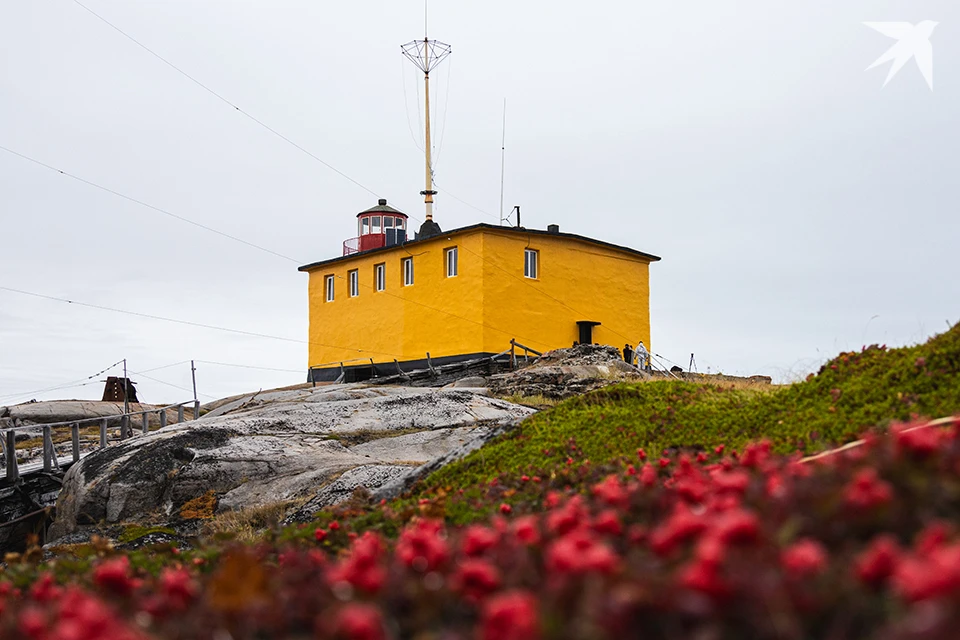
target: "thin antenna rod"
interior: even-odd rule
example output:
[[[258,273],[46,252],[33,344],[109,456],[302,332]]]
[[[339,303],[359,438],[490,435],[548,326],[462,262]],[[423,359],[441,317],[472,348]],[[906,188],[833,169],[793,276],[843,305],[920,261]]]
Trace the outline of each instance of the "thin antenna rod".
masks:
[[[424,0],[424,28],[425,40],[427,40],[428,28],[428,0]]]
[[[506,98],[504,98],[503,109],[502,139],[501,156],[501,174],[500,197],[500,207],[499,211],[500,215],[500,226],[504,222],[503,213],[504,189],[505,146],[505,129],[506,107]]]

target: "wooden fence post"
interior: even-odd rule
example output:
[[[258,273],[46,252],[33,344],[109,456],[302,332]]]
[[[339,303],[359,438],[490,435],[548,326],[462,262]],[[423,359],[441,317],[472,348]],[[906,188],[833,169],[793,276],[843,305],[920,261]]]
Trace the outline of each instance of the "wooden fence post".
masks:
[[[178,412],[177,423],[180,424],[184,422],[184,408],[182,404],[177,407]]]
[[[43,471],[49,474],[52,470],[52,459],[55,454],[54,453],[52,444],[51,427],[45,425],[42,430],[43,463]]]
[[[160,411],[159,410],[160,428],[162,429],[166,426],[167,420],[167,414],[165,408]]]
[[[79,441],[79,430],[80,426],[79,423],[72,423],[71,428],[72,454],[72,458],[75,463],[80,459]]]
[[[195,420],[199,419],[200,415],[200,404],[199,400],[195,400],[194,402],[193,413],[193,419]]]
[[[16,454],[16,441],[14,428],[6,431],[6,479],[11,482],[17,480],[19,476],[19,472]]]
[[[510,359],[511,365],[511,369],[516,369],[516,356],[515,351],[516,343],[515,339],[511,339]]]
[[[106,448],[107,444],[107,437],[108,419],[103,417],[100,424],[100,449]]]
[[[146,435],[149,431],[149,413],[145,411],[142,414],[142,433]]]

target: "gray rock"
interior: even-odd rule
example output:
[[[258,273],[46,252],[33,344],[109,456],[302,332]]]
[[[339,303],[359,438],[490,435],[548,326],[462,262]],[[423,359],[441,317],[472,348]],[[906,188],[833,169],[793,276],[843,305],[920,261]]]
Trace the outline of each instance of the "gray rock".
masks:
[[[79,526],[100,523],[110,524],[153,516],[175,519],[184,503],[211,490],[218,496],[218,510],[238,509],[310,495],[331,479],[354,468],[376,465],[399,465],[401,470],[430,461],[485,437],[497,426],[534,413],[531,409],[458,389],[428,389],[353,384],[265,392],[239,397],[200,418],[127,440],[87,456],[68,470],[57,505],[57,519],[50,532],[51,539],[71,533]]]
[[[393,465],[381,465],[374,464],[352,468],[319,490],[314,497],[286,519],[283,524],[308,522],[313,519],[314,514],[322,509],[339,503],[351,497],[357,489],[363,488],[367,489],[380,487],[402,476],[408,471],[408,467]]]
[[[562,399],[578,395],[618,382],[646,380],[650,376],[623,360],[619,351],[613,347],[592,345],[581,345],[570,349],[560,349],[543,354],[528,366],[509,373],[493,375],[488,378],[488,385],[491,393],[496,396],[541,396],[552,399]]]
[[[392,500],[411,488],[414,484],[431,473],[450,463],[460,459],[497,437],[517,426],[523,419],[516,419],[497,426],[476,430],[472,437],[461,445],[434,459],[420,466],[409,470],[372,491],[372,500],[379,501],[384,499]]]
[[[471,376],[460,379],[450,385],[454,388],[468,388],[472,389],[477,388],[485,388],[488,386],[486,377],[476,376]]]

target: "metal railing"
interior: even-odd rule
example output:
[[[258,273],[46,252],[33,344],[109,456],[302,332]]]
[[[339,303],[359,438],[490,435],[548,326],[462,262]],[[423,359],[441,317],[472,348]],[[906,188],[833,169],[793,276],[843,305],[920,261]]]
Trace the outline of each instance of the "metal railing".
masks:
[[[198,419],[200,414],[200,403],[196,399],[191,401],[143,410],[75,420],[15,427],[3,430],[3,437],[0,441],[5,462],[5,479],[10,482],[17,480],[21,475],[16,453],[16,431],[42,429],[42,472],[51,473],[55,468],[59,471],[60,465],[53,442],[53,430],[58,427],[70,427],[72,462],[77,462],[80,458],[80,424],[99,422],[99,449],[106,448],[109,444],[108,432],[110,420],[120,419],[120,441],[133,436],[132,416],[140,416],[142,433],[146,435],[149,431],[149,416],[157,413],[161,430],[167,425],[167,411],[173,409],[177,409],[177,423],[183,423],[185,419],[184,406],[193,404],[193,420]]]
[[[529,354],[533,354],[536,356],[542,356],[542,353],[517,342],[515,339],[511,339],[510,344],[511,346],[509,351],[510,355],[511,366],[513,369],[517,369],[517,362],[516,349],[519,348],[524,350],[524,362],[526,365],[529,361]]]

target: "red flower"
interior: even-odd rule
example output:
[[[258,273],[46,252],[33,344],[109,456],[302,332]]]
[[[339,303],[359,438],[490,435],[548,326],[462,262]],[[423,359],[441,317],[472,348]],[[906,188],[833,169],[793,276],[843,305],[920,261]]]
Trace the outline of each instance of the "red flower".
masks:
[[[570,499],[564,506],[549,513],[546,520],[547,528],[549,531],[557,535],[563,535],[572,530],[586,520],[587,514],[585,509],[582,504],[582,497],[578,495]]]
[[[661,457],[658,462],[659,466],[662,468],[669,466],[670,462],[671,462],[669,458]]]
[[[452,580],[452,586],[456,591],[464,593],[468,598],[475,600],[481,600],[500,586],[501,582],[500,574],[496,567],[484,560],[476,559],[468,559],[461,562]]]
[[[499,510],[502,514],[508,515],[508,514],[512,513],[512,506],[506,503],[501,503]]]
[[[716,469],[711,474],[711,478],[714,486],[718,492],[729,492],[743,494],[749,485],[750,477],[746,471],[739,469],[727,471],[722,469]]]
[[[103,589],[123,595],[129,595],[138,584],[131,577],[129,571],[130,567],[129,558],[124,555],[104,561],[93,572],[94,582]]]
[[[489,549],[496,545],[499,539],[499,534],[491,529],[481,525],[472,525],[466,529],[462,542],[462,550],[465,555],[470,556],[477,556],[481,555]]]
[[[602,501],[611,506],[625,508],[629,506],[629,495],[617,476],[611,474],[601,482],[593,486],[592,493]]]
[[[892,499],[893,492],[890,484],[880,479],[875,469],[867,468],[859,471],[844,489],[844,499],[849,506],[865,510],[886,504]]]
[[[826,568],[827,560],[827,553],[822,544],[813,539],[803,538],[786,548],[781,554],[781,564],[788,575],[795,577],[802,577],[818,575]]]
[[[713,533],[721,542],[726,543],[751,542],[757,539],[759,535],[759,521],[756,515],[743,509],[734,509],[720,514],[713,525]]]
[[[751,468],[758,468],[769,459],[772,446],[770,440],[762,440],[761,442],[748,445],[745,450],[741,458],[741,463],[744,467]]]
[[[328,535],[327,531],[321,528],[317,528],[314,533],[315,540],[318,542],[321,542],[326,539],[327,535]]]
[[[611,509],[603,512],[597,516],[593,523],[593,529],[598,533],[619,536],[623,533],[623,527],[616,511]]]
[[[62,589],[56,585],[55,581],[52,574],[44,572],[39,577],[30,589],[30,595],[33,600],[42,603],[50,602],[55,600],[60,597],[62,593]]]
[[[609,547],[599,541],[589,532],[583,529],[579,529],[568,534],[555,541],[547,548],[546,563],[548,570],[554,573],[579,575],[588,572],[610,573],[616,568],[618,557]]]
[[[362,603],[350,603],[343,607],[337,615],[336,630],[339,635],[350,640],[383,640],[387,637],[384,629],[382,616],[378,608],[370,604]]]
[[[433,571],[445,563],[449,556],[449,551],[447,543],[440,535],[442,523],[431,520],[419,520],[416,524],[406,527],[401,534],[396,546],[395,553],[397,558],[407,566],[421,572]]]
[[[380,590],[386,578],[386,572],[380,565],[380,561],[383,555],[383,546],[381,540],[375,533],[368,531],[354,541],[348,556],[330,570],[328,577],[330,583],[345,582],[371,593],[375,593]]]
[[[647,456],[647,455],[644,450],[645,449],[640,448],[636,451],[639,460],[645,460]]]
[[[184,608],[195,598],[198,592],[198,588],[195,582],[187,571],[182,568],[165,568],[161,573],[159,580],[160,588],[167,601],[172,604],[176,608]]]
[[[650,545],[652,550],[659,555],[664,556],[668,555],[680,544],[698,535],[707,528],[704,518],[695,515],[684,505],[678,504],[671,516],[650,534]]]
[[[524,591],[511,591],[495,596],[486,602],[481,613],[480,630],[480,640],[537,640],[540,636],[537,601],[533,595]]]
[[[872,585],[879,585],[886,581],[896,568],[901,551],[894,537],[890,535],[880,535],[875,538],[866,549],[855,559],[855,568],[857,576],[862,582]]]
[[[519,541],[527,545],[533,545],[539,543],[540,539],[537,516],[527,515],[529,516],[523,516],[515,520],[513,524],[513,532]]]
[[[897,446],[901,450],[916,454],[920,457],[925,457],[939,450],[940,446],[941,431],[937,428],[914,425],[899,425],[891,427],[891,431],[895,434]]]
[[[646,463],[640,473],[640,481],[643,486],[649,488],[655,486],[658,479],[658,475],[656,470],[650,463]]]
[[[955,546],[939,548],[926,556],[917,555],[901,559],[895,568],[891,581],[894,588],[902,597],[909,601],[918,601],[941,597],[954,593],[960,588],[960,547]]]
[[[329,528],[331,531],[335,531],[340,529],[340,524],[336,519],[329,524]]]
[[[685,588],[697,591],[716,597],[721,597],[728,594],[729,588],[720,577],[717,566],[707,563],[694,561],[683,567],[678,576],[678,582]]]
[[[41,610],[35,607],[28,607],[21,613],[19,621],[19,628],[24,637],[36,639],[46,638],[46,618]]]

